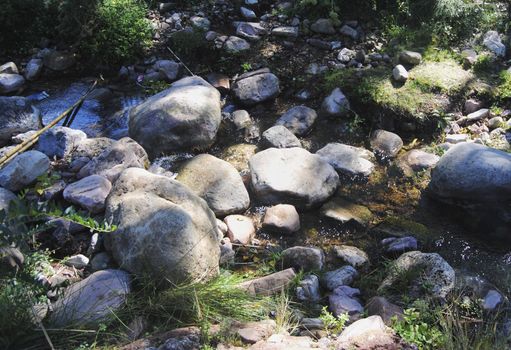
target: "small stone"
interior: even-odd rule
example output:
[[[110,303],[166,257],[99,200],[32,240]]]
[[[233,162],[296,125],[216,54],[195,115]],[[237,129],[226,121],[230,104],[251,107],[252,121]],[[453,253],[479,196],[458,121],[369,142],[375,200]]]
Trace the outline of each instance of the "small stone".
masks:
[[[299,28],[290,26],[288,27],[277,27],[273,29],[272,28],[271,34],[276,36],[290,38],[297,38],[299,34]]]
[[[288,287],[293,281],[296,276],[294,269],[290,268],[285,270],[274,273],[273,274],[244,282],[239,285],[240,288],[245,290],[251,295],[265,296],[280,293]]]
[[[413,176],[413,174],[417,172],[422,171],[433,168],[439,161],[440,157],[434,154],[430,153],[420,150],[414,149],[406,153],[398,158],[397,165],[403,172],[407,176]]]
[[[383,159],[393,158],[396,156],[403,146],[403,142],[401,138],[397,134],[387,131],[379,129],[373,132],[372,136],[370,141],[371,147],[375,153],[379,155]]]
[[[29,61],[26,66],[24,75],[27,80],[32,81],[37,80],[40,75],[42,71],[43,65],[43,60],[41,59],[34,58]]]
[[[399,60],[401,63],[414,66],[419,64],[422,60],[422,56],[420,53],[411,51],[403,51],[399,56]]]
[[[300,147],[302,146],[300,140],[288,129],[282,125],[276,125],[266,130],[262,135],[260,143],[261,149],[272,148],[285,148]]]
[[[299,283],[299,285],[296,290],[296,295],[298,300],[301,301],[313,302],[317,302],[321,299],[319,279],[316,275],[306,275]]]
[[[254,344],[269,337],[269,336],[275,332],[277,326],[274,320],[264,320],[263,321],[246,323],[242,325],[242,328],[238,329],[236,333],[238,334],[243,342],[249,344]]]
[[[72,67],[76,62],[76,56],[73,54],[63,52],[55,51],[51,51],[50,53],[44,56],[43,61],[44,65],[48,68],[55,71],[63,71]]]
[[[40,136],[37,145],[37,150],[45,154],[52,159],[54,157],[61,158],[67,157],[76,148],[79,143],[87,138],[87,136],[83,131],[61,126],[57,126],[46,131]]]
[[[35,182],[39,176],[47,173],[50,167],[50,161],[48,157],[42,153],[37,151],[27,151],[17,156],[0,170],[0,186],[1,186],[11,191],[16,192]]]
[[[329,295],[329,308],[332,313],[335,317],[339,317],[343,314],[348,314],[350,317],[350,319],[356,319],[365,311],[359,300],[345,292],[343,287],[346,287],[350,289],[354,289],[346,286],[342,286],[335,289],[333,293]]]
[[[311,129],[314,123],[317,118],[317,113],[312,109],[308,107],[304,106],[295,106],[287,111],[277,120],[276,125],[282,125],[284,126],[295,135],[302,136],[306,135]]]
[[[337,59],[341,62],[346,64],[347,63],[351,61],[355,57],[356,53],[353,51],[347,48],[342,48],[338,54]]]
[[[206,32],[210,29],[210,21],[206,18],[198,16],[193,16],[190,18],[190,22],[191,22],[193,27],[203,31]]]
[[[359,38],[359,34],[356,30],[351,27],[347,25],[343,25],[340,30],[340,33],[345,36],[349,37],[353,40],[358,40]]]
[[[250,126],[253,122],[251,118],[249,113],[245,110],[237,110],[232,113],[232,120],[237,130],[241,130]]]
[[[229,53],[231,53],[235,54],[240,52],[245,51],[250,49],[250,44],[245,40],[241,38],[235,36],[231,36],[225,41],[224,45],[224,49]]]
[[[95,272],[96,271],[104,270],[110,268],[112,264],[112,259],[108,253],[104,252],[100,252],[94,256],[90,262],[91,266],[91,270]]]
[[[498,291],[494,290],[489,290],[482,302],[482,307],[483,309],[488,311],[492,311],[496,309],[502,304],[503,300],[503,296]]]
[[[19,71],[15,63],[13,62],[8,62],[0,66],[0,75],[1,73],[12,74],[19,74]]]
[[[466,142],[469,140],[469,135],[467,134],[448,134],[450,135],[446,135],[445,140],[446,143],[455,144]]]
[[[324,274],[322,282],[328,290],[332,291],[341,286],[346,286],[352,284],[354,280],[358,277],[358,272],[351,266],[346,265],[336,270],[327,272]]]
[[[329,117],[340,117],[344,116],[349,112],[350,108],[350,104],[347,98],[339,88],[337,88],[332,91],[330,95],[325,98],[322,103],[321,108],[322,113]]]
[[[418,243],[416,238],[409,236],[405,236],[407,237],[402,237],[398,238],[394,237],[383,239],[381,242],[384,248],[384,251],[388,254],[401,254],[405,252],[417,250],[418,248]]]
[[[245,7],[241,7],[240,10],[241,13],[244,18],[249,19],[256,19],[257,17],[257,16],[254,11],[249,9]]]
[[[363,227],[368,226],[373,216],[371,212],[367,207],[353,203],[343,198],[336,197],[323,205],[320,210],[321,215],[334,220],[338,221],[343,224],[346,224],[350,222],[354,222]]]
[[[374,159],[374,154],[366,149],[338,143],[330,143],[315,153],[325,160],[336,169],[335,170],[341,174],[352,177],[356,176],[367,177],[374,171],[374,164],[370,161]]]
[[[356,268],[361,267],[369,263],[369,259],[367,254],[359,248],[352,246],[344,245],[334,247],[335,255],[346,263]]]
[[[92,213],[101,213],[105,208],[105,202],[112,188],[112,185],[110,181],[104,177],[99,175],[91,175],[67,186],[64,191],[63,195],[66,200],[72,203],[79,205]]]
[[[66,265],[69,266],[79,269],[81,269],[87,266],[89,262],[89,258],[81,254],[80,254],[69,257],[65,262]]]
[[[323,251],[319,248],[313,247],[295,246],[284,250],[281,255],[282,263],[284,268],[287,268],[291,267],[296,269],[297,271],[302,270],[305,272],[315,271],[319,271],[323,269],[325,258]]]
[[[300,220],[299,215],[296,209],[293,205],[284,204],[280,204],[272,207],[269,207],[266,211],[263,222],[263,227],[269,230],[273,230],[281,232],[288,233],[296,232],[300,230]]]
[[[243,245],[250,244],[252,240],[255,236],[255,228],[252,219],[245,216],[239,215],[230,215],[225,217],[224,221],[228,228],[228,236],[232,243],[236,243],[245,244]]]
[[[483,41],[483,45],[487,47],[487,48],[498,56],[501,57],[505,57],[506,53],[506,47],[502,42],[499,33],[495,31],[488,31],[484,36]]]
[[[25,80],[22,75],[16,74],[0,73],[0,94],[5,94],[9,93],[16,92],[22,88],[25,83]]]
[[[393,78],[398,82],[403,82],[403,83],[407,81],[409,77],[409,74],[405,67],[401,65],[397,65],[393,70]]]
[[[502,126],[505,122],[503,118],[499,116],[495,117],[494,117],[489,120],[488,121],[488,127],[493,130],[494,129],[496,129]]]

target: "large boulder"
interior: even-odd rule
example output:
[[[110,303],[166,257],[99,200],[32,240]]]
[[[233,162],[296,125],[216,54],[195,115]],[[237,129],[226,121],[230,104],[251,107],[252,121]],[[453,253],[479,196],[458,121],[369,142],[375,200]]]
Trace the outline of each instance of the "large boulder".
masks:
[[[250,204],[250,199],[242,179],[237,170],[229,163],[225,161],[208,154],[201,154],[188,161],[181,169],[176,179],[177,180],[190,188],[193,192],[206,201],[213,212],[218,216],[222,216],[242,212],[248,208]]]
[[[254,105],[258,103],[273,99],[279,94],[279,79],[267,69],[264,68],[259,70],[241,75],[234,83],[232,89],[236,98],[243,104],[248,105]]]
[[[140,276],[149,276],[159,281],[168,281],[172,283],[190,282],[196,280],[201,280],[218,274],[220,253],[216,219],[206,202],[182,184],[167,177],[155,175],[141,168],[129,168],[122,173],[115,184],[107,200],[105,218],[119,228],[111,235],[108,244],[115,260],[124,269]]]
[[[88,164],[81,168],[78,174],[78,178],[83,178],[94,174],[106,177],[109,181],[114,182],[123,170],[133,167],[142,168],[146,168],[149,162],[145,150],[136,142],[130,138],[126,137],[112,144],[96,157],[91,160]]]
[[[301,148],[290,148],[282,149],[270,148],[254,155],[249,162],[253,190],[258,198],[262,203],[270,205],[284,203],[293,205],[301,209],[308,209],[318,206],[329,198],[335,191],[339,181],[339,177],[333,168],[319,156],[312,154]]]
[[[186,77],[174,83],[167,89],[153,96],[131,110],[129,118],[129,136],[141,144],[151,157],[157,157],[158,155],[171,153],[175,151],[195,149],[205,149],[213,143],[220,125],[221,117],[220,92],[200,77]]]
[[[37,151],[28,151],[16,156],[16,157],[0,170],[0,186],[14,192],[18,191],[35,182],[39,176],[47,173],[50,167],[50,161],[48,157],[42,153]]]
[[[124,271],[111,269],[95,272],[87,278],[79,282],[73,284],[65,290],[62,296],[53,305],[53,312],[49,319],[49,323],[55,327],[82,326],[93,326],[110,319],[115,318],[115,312],[123,306],[131,289],[131,279],[129,274]]]
[[[33,107],[29,100],[23,97],[0,97],[0,111],[1,115],[0,122],[0,147],[5,145],[10,142],[11,137],[32,130],[38,130],[42,125],[40,112],[37,108]]]
[[[61,126],[57,126],[46,131],[39,137],[37,149],[51,158],[56,157],[63,158],[70,154],[76,147],[79,143],[87,138],[87,136],[83,131]]]

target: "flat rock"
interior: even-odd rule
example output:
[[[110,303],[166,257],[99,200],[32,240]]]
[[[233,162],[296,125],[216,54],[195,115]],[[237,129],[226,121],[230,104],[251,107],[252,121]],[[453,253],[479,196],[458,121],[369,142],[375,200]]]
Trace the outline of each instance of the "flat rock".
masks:
[[[69,185],[64,190],[63,195],[66,200],[74,204],[76,204],[88,210],[89,212],[94,214],[102,212],[105,208],[105,201],[112,188],[111,182],[103,176],[95,175],[91,175]]]
[[[374,171],[374,165],[372,161],[374,158],[374,154],[366,149],[338,143],[330,143],[315,153],[327,161],[337,171],[341,174],[351,177],[367,177]]]
[[[354,222],[363,227],[368,226],[373,216],[371,212],[367,207],[353,203],[345,199],[338,197],[336,197],[323,205],[320,210],[321,215],[334,220],[338,221],[343,224],[346,224],[350,222]]]
[[[260,144],[262,149],[271,148],[285,148],[300,147],[302,146],[300,140],[286,127],[282,125],[276,125],[264,131],[261,137]]]
[[[47,173],[50,167],[50,160],[46,155],[38,151],[27,151],[16,156],[16,157],[0,170],[0,186],[1,186],[11,191],[16,192],[35,182],[39,176]]]
[[[353,283],[353,282],[358,276],[358,272],[351,266],[348,265],[332,271],[326,272],[323,276],[322,282],[327,289],[331,291],[335,290],[338,287],[343,286],[347,286]]]
[[[285,113],[277,120],[276,125],[282,125],[284,126],[295,135],[302,136],[306,135],[311,129],[314,123],[317,118],[317,113],[312,109],[308,107],[304,106],[296,106],[288,110],[286,113]]]
[[[440,157],[434,154],[423,151],[421,150],[415,149],[407,152],[398,158],[397,165],[406,176],[411,176],[417,172],[424,171],[433,168],[437,164],[440,159]]]
[[[344,245],[334,247],[335,255],[346,263],[356,268],[361,267],[369,263],[369,258],[367,254],[362,250],[356,247],[352,246]]]
[[[259,70],[241,75],[233,84],[232,90],[237,100],[238,100],[245,105],[254,105],[258,103],[274,99],[279,93],[279,79],[267,69],[261,69]]]
[[[241,283],[239,287],[245,290],[252,295],[264,296],[269,295],[280,293],[288,287],[293,281],[296,275],[293,269],[290,268],[285,270],[274,273],[270,275],[258,278]]]

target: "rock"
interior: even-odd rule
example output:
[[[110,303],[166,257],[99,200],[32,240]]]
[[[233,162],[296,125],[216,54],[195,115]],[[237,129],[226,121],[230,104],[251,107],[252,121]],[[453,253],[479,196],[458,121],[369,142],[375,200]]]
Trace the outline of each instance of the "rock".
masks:
[[[94,256],[90,262],[92,272],[108,269],[112,264],[112,260],[109,254],[105,252],[100,252]]]
[[[174,61],[168,60],[159,60],[153,65],[153,69],[158,72],[161,78],[169,82],[173,82],[179,77],[180,71],[180,64]]]
[[[295,205],[298,209],[308,209],[319,205],[331,196],[336,190],[338,183],[338,175],[332,167],[317,155],[313,155],[301,148],[294,148],[282,149],[270,148],[254,155],[249,162],[252,186],[255,194],[262,203],[271,205],[283,203]]]
[[[193,27],[203,31],[206,32],[210,29],[210,25],[211,25],[210,21],[206,18],[198,16],[192,16],[190,19],[190,21]]]
[[[285,270],[274,273],[270,275],[258,278],[244,282],[239,285],[240,288],[247,291],[249,294],[253,295],[262,296],[271,295],[282,292],[284,290],[292,283],[296,275],[292,268],[290,268]]]
[[[217,73],[211,73],[206,76],[206,80],[214,87],[220,91],[225,92],[230,90],[230,82],[229,77],[223,74]]]
[[[191,350],[199,349],[201,345],[200,331],[194,329],[194,327],[187,327],[185,328],[172,330],[171,333],[178,333],[175,335],[173,335],[164,342],[157,350]],[[144,344],[143,349],[152,350],[156,350],[154,347],[146,347]],[[128,346],[123,349],[127,350],[135,350]],[[135,349],[139,349],[138,347]]]
[[[9,93],[16,92],[22,88],[25,83],[25,79],[21,75],[17,74],[14,74],[0,73],[0,92],[1,94],[5,94]]]
[[[422,171],[433,168],[438,162],[440,158],[437,155],[420,150],[414,149],[405,153],[405,154],[398,158],[397,163],[398,166],[404,174],[411,177],[414,173]]]
[[[340,286],[335,289],[332,294],[329,295],[329,308],[332,313],[335,317],[339,317],[343,314],[348,314],[350,317],[350,319],[355,319],[359,317],[364,312],[364,308],[356,297],[360,294],[360,290],[346,286]]]
[[[103,137],[97,138],[89,138],[84,140],[77,145],[75,150],[73,150],[72,155],[72,162],[80,158],[84,159],[88,158],[89,160],[98,156],[117,142],[117,141],[109,138]]]
[[[390,302],[384,297],[377,296],[368,300],[366,307],[367,314],[370,316],[377,315],[381,317],[383,321],[387,326],[391,326],[394,318],[401,320],[404,313],[402,308]]]
[[[306,350],[310,350],[314,349],[316,344],[314,344],[311,338],[307,336],[293,336],[281,334],[272,334],[267,340],[258,342],[250,347],[250,350],[276,350],[281,349]]]
[[[224,49],[229,53],[236,54],[240,52],[245,51],[250,49],[250,44],[245,40],[236,36],[231,36],[225,41],[224,45]]]
[[[18,145],[28,140],[34,136],[37,132],[36,130],[31,130],[26,132],[12,136],[11,140],[13,144],[18,144]]]
[[[394,158],[399,152],[403,146],[403,142],[401,138],[396,134],[391,132],[379,129],[372,133],[370,143],[372,148],[375,153],[383,159]]]
[[[318,302],[321,298],[319,280],[316,275],[307,275],[299,282],[299,286],[296,289],[296,295],[298,300],[304,302],[302,301],[313,302]]]
[[[224,216],[245,211],[250,206],[250,198],[241,177],[236,169],[229,163],[225,161],[208,154],[202,154],[193,158],[184,165],[180,170],[176,180],[182,183],[188,187],[197,195],[205,200],[213,212],[218,216]]]
[[[307,44],[308,44],[319,49],[326,50],[332,50],[332,46],[331,42],[326,41],[314,38],[309,38],[311,39],[307,39]],[[323,69],[324,66],[321,67],[315,63],[314,63],[309,66],[309,67],[306,72],[307,74],[311,74],[315,75],[320,74],[320,70],[324,70]]]
[[[363,349],[376,349],[395,350],[406,349],[395,336],[391,328],[387,327],[380,316],[375,315],[356,321],[344,329],[336,341],[336,349],[343,350],[356,348]]]
[[[321,215],[334,220],[338,221],[342,224],[346,224],[350,222],[354,222],[363,227],[367,227],[372,219],[373,216],[371,212],[367,207],[353,203],[343,198],[336,197],[323,205],[320,210]]]
[[[44,66],[52,70],[57,71],[63,71],[68,69],[72,67],[76,62],[76,58],[74,54],[56,51],[51,51],[50,53],[44,56],[43,60]]]
[[[277,120],[276,125],[282,125],[284,126],[295,135],[302,136],[306,135],[311,129],[314,123],[317,118],[317,113],[312,109],[308,107],[304,106],[296,106],[288,110],[286,113],[285,113]]]
[[[401,65],[397,65],[393,70],[392,74],[395,81],[404,83],[405,82],[408,80],[409,76],[409,74],[405,67]]]
[[[123,171],[128,168],[144,168],[149,164],[147,154],[143,148],[136,142],[129,137],[125,137],[120,140],[115,142],[87,164],[81,168],[78,174],[78,178],[83,178],[92,175],[99,175],[103,176],[114,183],[121,173]]]
[[[276,331],[277,326],[275,320],[263,320],[258,322],[251,322],[240,325],[236,332],[241,339],[243,343],[250,344],[254,344],[261,340],[266,339]]]
[[[418,248],[418,244],[417,239],[411,236],[407,236],[405,237],[394,237],[383,239],[381,243],[385,252],[386,253],[392,255],[397,254],[401,254],[405,252],[417,250]]]
[[[466,119],[468,123],[473,123],[480,120],[487,118],[490,114],[490,113],[489,109],[480,109],[476,111],[469,114],[468,114]]]
[[[505,57],[506,55],[506,47],[502,42],[499,33],[495,31],[488,31],[484,36],[483,41],[483,45],[486,47],[496,55],[500,57]]]
[[[299,35],[299,29],[298,27],[288,26],[279,26],[281,27],[276,27],[272,29],[271,34],[275,36],[283,37],[288,38],[297,38]]]
[[[466,49],[461,52],[461,55],[463,59],[464,64],[470,67],[476,63],[477,61],[477,56],[478,56],[476,51],[472,49]]]
[[[44,60],[35,58],[30,60],[27,64],[25,68],[25,72],[24,74],[26,79],[30,81],[34,81],[38,79],[42,71],[43,65],[43,61]]]
[[[422,60],[422,56],[420,53],[411,51],[403,51],[399,56],[399,61],[403,64],[410,65],[414,66],[419,64]]]
[[[346,263],[356,268],[361,267],[369,263],[369,259],[367,254],[359,248],[352,246],[344,245],[339,246],[335,246],[334,249],[336,256],[342,260]]]
[[[348,63],[354,58],[356,54],[355,51],[351,50],[347,48],[344,48],[339,51],[337,58],[341,63]]]
[[[233,84],[232,90],[236,98],[244,105],[254,105],[261,102],[274,99],[279,93],[279,79],[267,69],[262,69],[241,75]]]
[[[300,220],[299,215],[296,210],[294,206],[286,204],[280,204],[275,206],[270,207],[266,210],[263,222],[263,228],[268,230],[281,232],[288,233],[296,232],[300,230]]]
[[[234,260],[236,253],[233,248],[233,246],[228,237],[227,237],[220,239],[220,262],[219,260],[220,265],[222,265]]]
[[[257,17],[257,16],[254,11],[251,10],[245,7],[240,7],[240,11],[243,17],[247,19],[256,19]]]
[[[325,328],[325,325],[322,319],[318,318],[302,318],[300,321],[300,326],[303,328],[311,330],[316,329],[317,329],[321,330]]]
[[[330,143],[315,153],[333,166],[336,171],[345,176],[354,177],[358,176],[365,177],[369,176],[374,171],[374,164],[370,161],[375,158],[373,153],[363,148],[355,147],[338,143]]]
[[[267,34],[267,30],[258,23],[243,22],[239,22],[236,28],[236,35],[241,37],[250,41],[257,41],[261,39],[261,35]]]
[[[39,176],[47,173],[50,167],[50,161],[47,156],[40,152],[36,151],[27,151],[16,156],[16,157],[0,170],[0,186],[1,186],[11,191],[16,192],[35,182]]]
[[[325,34],[330,35],[335,34],[335,29],[330,19],[322,18],[321,18],[317,20],[310,26],[311,31],[321,34]]]
[[[44,132],[39,138],[37,145],[37,150],[45,154],[51,158],[55,157],[60,158],[64,158],[71,154],[72,151],[76,148],[79,143],[87,138],[87,136],[83,131],[61,126],[56,126]]]
[[[483,108],[483,102],[472,98],[467,100],[466,99],[464,106],[464,110],[465,114],[469,114],[477,111]]]
[[[15,194],[8,190],[0,187],[0,211],[6,211],[9,209],[10,203],[17,200],[17,196]]]
[[[91,175],[67,186],[63,193],[64,199],[74,204],[76,204],[86,209],[93,214],[101,213],[105,208],[105,201],[112,188],[111,182],[103,176],[95,175]]]
[[[342,35],[349,37],[353,40],[355,40],[355,41],[359,39],[359,34],[356,30],[351,27],[347,25],[343,25],[340,30],[339,30]]]
[[[173,284],[205,279],[218,274],[218,266],[220,253],[218,243],[216,218],[205,202],[185,186],[167,177],[152,174],[140,168],[129,168],[124,171],[116,182],[107,200],[105,219],[118,227],[114,235],[109,235],[109,244],[114,258],[121,267],[137,275],[147,275],[159,281],[166,280]]]
[[[288,248],[282,251],[281,258],[283,267],[286,268],[292,267],[296,270],[302,270],[305,272],[315,271],[319,271],[323,269],[325,258],[323,251],[319,248],[313,247],[296,246],[294,247]]]
[[[321,106],[321,112],[329,117],[342,117],[346,115],[350,110],[350,104],[347,98],[339,88],[335,88],[331,93],[331,94],[324,99]]]
[[[0,65],[0,74],[4,73],[7,74],[19,74],[19,71],[15,63],[13,62],[7,62],[7,63]]]
[[[59,298],[53,306],[53,312],[50,316],[49,323],[55,327],[62,327],[92,325],[96,325],[113,317],[115,313],[126,301],[127,297],[131,290],[131,279],[128,273],[121,270],[115,270],[112,269],[95,272],[87,278],[79,282],[73,284],[65,290],[63,296]]]
[[[492,311],[496,309],[503,303],[504,299],[502,295],[498,291],[494,290],[489,290],[484,298],[482,302],[482,306],[483,310],[490,311]]]
[[[224,221],[227,226],[228,230],[228,236],[231,242],[237,243],[245,245],[250,244],[252,240],[255,236],[255,228],[252,220],[248,217],[240,215],[230,215],[225,217]]]
[[[445,136],[445,142],[448,143],[453,144],[464,143],[468,141],[469,139],[469,135],[465,134],[451,134]]]
[[[412,251],[403,254],[393,263],[388,276],[383,280],[378,289],[379,292],[384,291],[391,287],[397,283],[408,283],[408,294],[412,297],[420,297],[427,295],[438,298],[444,298],[454,289],[455,275],[455,271],[438,253],[424,253],[417,251]],[[402,281],[404,273],[414,274],[410,280]]]
[[[213,143],[221,121],[220,92],[201,78],[197,77],[186,77],[172,84],[171,87],[151,97],[131,110],[129,118],[129,135],[141,145],[152,158],[162,154],[169,154],[176,151],[207,148]]]
[[[0,246],[0,276],[4,273],[8,273],[15,272],[22,268],[24,263],[24,256],[20,250],[14,247],[4,246]]]
[[[85,256],[81,254],[76,255],[72,256],[65,260],[65,265],[73,267],[77,269],[81,269],[87,266],[89,262],[89,259]]]
[[[328,70],[328,67],[324,65],[320,65],[317,63],[313,63],[309,64],[306,70],[306,74],[315,75],[319,75],[323,73]],[[328,44],[328,47],[330,47],[330,44]]]
[[[249,160],[257,151],[257,146],[249,144],[238,144],[227,147],[222,153],[220,157],[224,160],[228,162],[236,168],[240,172],[248,172],[249,168],[248,164]]]
[[[505,124],[505,122],[503,118],[499,116],[495,117],[494,117],[489,120],[488,121],[488,127],[493,130],[498,128]]]
[[[260,143],[261,149],[272,148],[284,148],[301,147],[301,143],[299,139],[288,129],[282,125],[276,125],[263,132]]]
[[[232,120],[237,130],[241,130],[250,126],[253,122],[251,118],[249,113],[245,110],[236,110],[231,114],[232,118]]]
[[[358,277],[358,272],[351,266],[347,265],[340,268],[336,270],[327,272],[324,274],[322,282],[328,290],[332,291],[341,286],[346,286],[352,284],[354,280]]]
[[[0,146],[4,146],[10,142],[12,137],[18,134],[24,133],[32,130],[36,130],[42,127],[40,111],[37,108],[33,107],[29,100],[23,97],[4,97],[0,96],[0,111],[2,111],[2,118],[0,118]]]

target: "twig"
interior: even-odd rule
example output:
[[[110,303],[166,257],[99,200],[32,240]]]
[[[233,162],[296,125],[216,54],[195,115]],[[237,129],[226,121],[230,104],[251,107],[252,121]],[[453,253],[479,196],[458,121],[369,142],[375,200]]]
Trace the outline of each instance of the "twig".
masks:
[[[175,51],[171,50],[168,46],[166,48],[178,61],[182,63],[186,70],[193,76],[195,76],[195,75],[187,66],[174,52]]]

